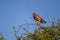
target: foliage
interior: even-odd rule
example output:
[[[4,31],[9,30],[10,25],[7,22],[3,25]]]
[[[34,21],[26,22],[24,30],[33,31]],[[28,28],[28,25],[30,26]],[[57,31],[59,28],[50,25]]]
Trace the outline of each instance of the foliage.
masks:
[[[51,26],[47,27],[41,26],[40,23],[37,23],[34,25],[38,26],[38,29],[36,29],[35,28],[34,33],[29,33],[28,30],[27,30],[23,27],[24,30],[28,32],[28,34],[24,35],[22,39],[22,37],[19,37],[23,40],[60,40],[60,22],[59,19],[56,23],[56,25],[54,21],[53,21]],[[19,39],[18,39],[16,40],[21,40]],[[25,36],[25,37],[24,38],[24,36]]]
[[[17,29],[15,27],[13,27],[13,30],[14,30],[14,34],[16,38],[16,40],[60,40],[60,20],[58,19],[56,23],[53,20],[52,25],[49,26],[47,27],[42,26],[40,23],[37,22],[35,25],[38,26],[38,28],[34,30],[34,33],[30,33],[25,27],[23,27],[23,25],[21,25],[22,29],[24,29],[24,31],[28,32],[25,35],[22,36],[22,35],[21,36],[16,35],[18,34],[18,32]],[[4,36],[2,34],[0,35],[0,40],[5,40]],[[26,24],[26,25],[30,25],[30,24]],[[26,26],[24,25],[24,26]]]
[[[4,35],[0,34],[0,40],[5,40]]]

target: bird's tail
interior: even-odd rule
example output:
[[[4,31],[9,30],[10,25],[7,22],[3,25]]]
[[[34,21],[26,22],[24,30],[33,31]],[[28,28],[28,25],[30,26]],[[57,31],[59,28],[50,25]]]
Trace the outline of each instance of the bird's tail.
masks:
[[[43,23],[47,23],[44,19],[43,22]]]
[[[43,23],[48,23],[44,20],[42,18],[40,22]]]

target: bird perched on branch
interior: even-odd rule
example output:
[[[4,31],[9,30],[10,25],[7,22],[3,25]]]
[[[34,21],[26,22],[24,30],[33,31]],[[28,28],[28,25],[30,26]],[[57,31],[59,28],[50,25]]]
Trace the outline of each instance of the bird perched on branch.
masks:
[[[33,14],[33,18],[37,21],[41,23],[46,23],[46,21],[41,18],[38,14],[34,13]]]

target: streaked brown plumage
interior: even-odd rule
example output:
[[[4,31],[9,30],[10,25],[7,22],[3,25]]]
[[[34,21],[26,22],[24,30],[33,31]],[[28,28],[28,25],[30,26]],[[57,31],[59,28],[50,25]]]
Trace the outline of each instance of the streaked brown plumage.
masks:
[[[40,16],[35,13],[33,13],[33,17],[35,20],[40,22],[41,23],[45,23],[47,22],[43,20]]]

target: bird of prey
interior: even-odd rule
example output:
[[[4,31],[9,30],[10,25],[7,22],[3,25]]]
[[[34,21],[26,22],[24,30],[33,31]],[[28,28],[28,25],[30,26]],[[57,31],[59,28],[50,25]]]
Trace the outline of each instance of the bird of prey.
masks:
[[[46,21],[41,18],[38,14],[34,13],[33,14],[33,18],[37,21],[41,23],[46,23]]]

